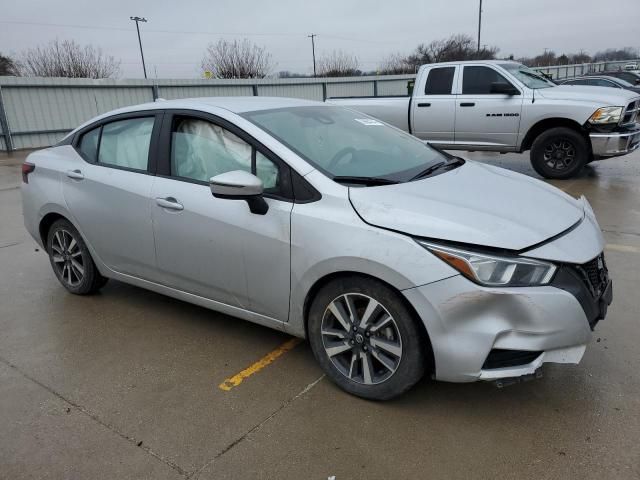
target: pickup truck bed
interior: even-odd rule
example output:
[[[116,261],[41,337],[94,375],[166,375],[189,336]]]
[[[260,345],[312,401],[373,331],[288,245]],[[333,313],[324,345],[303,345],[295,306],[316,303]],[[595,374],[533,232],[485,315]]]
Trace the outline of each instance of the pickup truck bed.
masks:
[[[409,124],[409,117],[411,97],[407,96],[390,96],[386,97],[337,97],[328,99],[327,102],[354,109],[368,115],[382,119],[384,121],[405,131],[410,131]]]

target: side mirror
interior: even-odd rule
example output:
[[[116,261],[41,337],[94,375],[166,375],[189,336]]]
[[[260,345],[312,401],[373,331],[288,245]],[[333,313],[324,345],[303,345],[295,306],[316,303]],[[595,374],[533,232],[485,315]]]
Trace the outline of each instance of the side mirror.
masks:
[[[493,94],[519,95],[520,91],[511,85],[511,84],[499,82],[495,82],[491,84],[490,93]]]
[[[236,170],[217,175],[211,178],[209,182],[211,191],[214,197],[223,199],[236,200],[243,200],[247,201],[251,212],[257,214],[263,215],[267,213],[268,209],[268,205],[262,196],[263,192],[263,183],[258,177],[248,172],[240,170]]]

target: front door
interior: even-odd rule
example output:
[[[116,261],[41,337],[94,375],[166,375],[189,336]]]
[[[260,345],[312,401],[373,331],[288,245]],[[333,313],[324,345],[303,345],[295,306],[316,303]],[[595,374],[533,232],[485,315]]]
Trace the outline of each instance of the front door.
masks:
[[[478,146],[516,148],[523,99],[523,95],[508,95],[500,93],[491,93],[493,83],[513,85],[496,70],[488,66],[465,65],[462,69],[461,91],[456,100],[455,127],[455,145],[471,145]]]
[[[206,115],[197,116],[169,113],[165,118],[163,133],[171,139],[167,143],[169,165],[164,173],[161,164],[152,191],[152,217],[155,237],[159,282],[177,289],[283,321],[287,321],[290,286],[290,216],[293,203],[279,199],[279,193],[285,186],[285,167],[269,158],[233,128]],[[265,215],[251,213],[246,201],[214,198],[208,186],[210,177],[233,170],[244,170],[256,174],[263,180],[266,198],[269,208]]]

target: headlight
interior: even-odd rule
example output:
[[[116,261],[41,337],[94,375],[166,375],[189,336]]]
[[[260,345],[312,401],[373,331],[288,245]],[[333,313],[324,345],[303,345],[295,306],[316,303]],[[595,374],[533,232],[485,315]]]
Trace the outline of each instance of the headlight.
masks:
[[[531,259],[515,257],[504,257],[463,250],[456,248],[446,247],[417,239],[419,244],[437,256],[469,279],[484,286],[498,287],[513,286],[535,286],[549,284],[556,270],[556,266],[550,263]]]
[[[602,124],[619,123],[624,107],[618,106],[613,106],[611,107],[604,107],[600,108],[590,117],[588,121],[593,124]]]

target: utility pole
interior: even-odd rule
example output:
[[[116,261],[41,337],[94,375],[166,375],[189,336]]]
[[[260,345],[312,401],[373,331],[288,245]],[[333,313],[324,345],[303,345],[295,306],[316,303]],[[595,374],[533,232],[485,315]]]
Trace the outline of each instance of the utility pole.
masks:
[[[145,79],[147,79],[147,75],[144,57],[139,27],[139,23],[137,22],[142,22],[146,23],[147,22],[146,18],[136,16],[132,16],[129,20],[135,21],[139,43],[140,50],[142,61],[143,70]]]
[[[479,7],[478,28],[478,38],[477,45],[478,53],[480,52],[481,40],[481,30],[482,10],[482,0],[479,0]]]
[[[307,38],[311,38],[312,44],[313,67],[313,69],[314,77],[316,77],[316,68],[315,49],[315,42],[314,40],[317,35],[318,34],[312,34],[307,36],[309,37]]]

